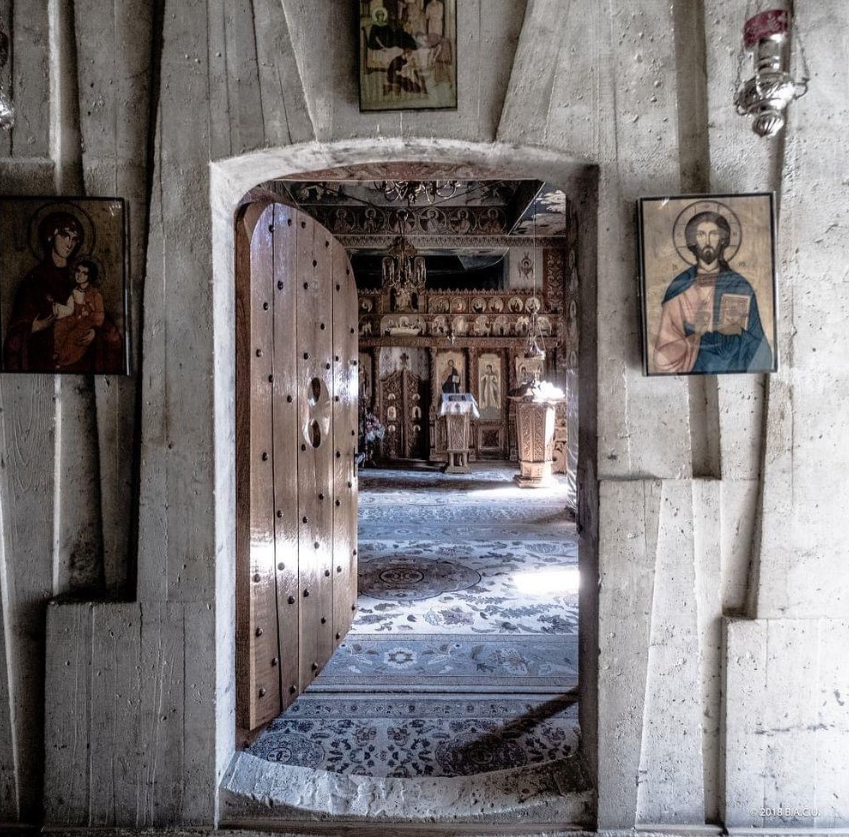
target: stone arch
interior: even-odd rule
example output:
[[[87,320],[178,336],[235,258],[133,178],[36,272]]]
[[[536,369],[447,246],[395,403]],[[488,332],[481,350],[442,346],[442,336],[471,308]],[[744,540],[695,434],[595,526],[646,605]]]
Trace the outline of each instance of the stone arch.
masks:
[[[244,195],[262,182],[289,175],[312,173],[341,167],[394,164],[432,165],[435,176],[497,177],[505,174],[551,181],[566,192],[586,219],[579,231],[579,270],[583,308],[579,384],[580,419],[579,496],[582,537],[580,564],[583,579],[580,606],[580,668],[579,685],[583,756],[594,783],[597,743],[597,577],[596,392],[595,290],[598,168],[557,150],[534,146],[435,139],[391,139],[377,144],[367,140],[310,143],[256,152],[212,164],[210,181],[214,349],[215,458],[216,532],[216,696],[216,776],[224,777],[218,815],[225,820],[247,816],[279,818],[308,814],[385,818],[398,812],[398,800],[404,800],[403,817],[457,819],[451,812],[458,791],[479,801],[469,808],[469,817],[525,815],[535,807],[549,812],[543,819],[581,824],[594,820],[588,795],[569,796],[556,811],[543,790],[553,781],[549,771],[535,769],[498,783],[479,776],[464,780],[384,780],[361,777],[335,777],[324,772],[270,765],[265,778],[270,784],[264,794],[250,755],[241,754],[225,775],[234,754],[235,701],[231,681],[235,667],[235,601],[231,589],[236,565],[231,523],[235,519],[234,484],[234,311],[235,265],[234,216]],[[340,794],[355,799],[353,807],[339,810]],[[305,773],[312,773],[309,792],[304,791]],[[244,785],[246,771],[251,774],[252,787]],[[256,806],[257,794],[265,797],[262,805]]]

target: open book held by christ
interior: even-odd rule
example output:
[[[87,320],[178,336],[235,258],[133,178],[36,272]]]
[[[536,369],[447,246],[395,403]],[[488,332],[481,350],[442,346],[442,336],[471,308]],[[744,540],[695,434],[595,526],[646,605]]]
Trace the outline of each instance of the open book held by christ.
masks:
[[[724,293],[720,301],[719,321],[715,327],[719,329],[738,326],[742,331],[748,329],[751,301],[751,297],[743,294]]]

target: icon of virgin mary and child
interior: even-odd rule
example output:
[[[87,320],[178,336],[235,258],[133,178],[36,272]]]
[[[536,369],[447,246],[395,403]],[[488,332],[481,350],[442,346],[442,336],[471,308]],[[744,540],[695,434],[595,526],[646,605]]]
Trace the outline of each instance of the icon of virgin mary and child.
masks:
[[[25,275],[18,286],[5,334],[3,371],[102,373],[121,374],[124,370],[123,338],[120,331],[105,309],[104,298],[99,286],[100,268],[96,259],[79,255],[85,244],[83,224],[68,211],[55,211],[46,215],[38,226],[38,241],[42,249],[42,260]]]

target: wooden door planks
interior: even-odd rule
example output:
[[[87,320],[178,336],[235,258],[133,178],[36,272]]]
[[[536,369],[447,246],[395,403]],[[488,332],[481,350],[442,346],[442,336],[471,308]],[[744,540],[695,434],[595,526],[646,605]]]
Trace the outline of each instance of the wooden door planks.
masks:
[[[236,351],[235,390],[236,424],[235,428],[236,504],[235,531],[236,566],[235,588],[236,596],[236,699],[237,725],[244,729],[251,729],[252,713],[252,673],[253,663],[249,638],[252,593],[249,574],[250,550],[250,425],[251,403],[250,395],[251,297],[252,278],[250,241],[257,210],[261,216],[262,207],[250,206],[236,224],[235,243],[236,278],[235,299],[235,347]]]
[[[274,334],[271,300],[275,278],[273,241],[274,209],[272,205],[264,211],[255,229],[251,242],[252,283],[251,294],[251,362],[250,395],[251,402],[250,445],[251,480],[250,497],[250,568],[252,597],[251,632],[255,701],[255,715],[252,728],[279,715],[281,704],[277,639],[278,635],[275,554],[275,516],[273,466],[273,420],[272,409]]]
[[[239,726],[252,730],[271,720],[314,680],[350,627],[356,603],[356,548],[357,492],[354,458],[357,446],[357,297],[348,257],[343,247],[312,219],[285,205],[249,206],[237,234],[237,692]]]
[[[300,443],[298,449],[298,501],[300,520],[300,589],[301,601],[300,624],[301,650],[300,657],[301,689],[306,688],[332,654],[332,541],[334,452],[332,426],[332,309],[326,302],[332,297],[330,235],[307,216],[299,214],[297,218],[297,336],[298,392]],[[278,350],[292,350],[290,344]]]
[[[294,348],[296,328],[297,231],[301,228],[296,223],[291,208],[275,204],[273,244],[274,248],[273,307],[274,324],[273,389],[273,437],[275,528],[275,554],[277,579],[278,651],[283,707],[290,705],[300,692],[299,657],[299,551],[298,478],[297,469],[299,440],[298,425],[298,394],[297,363]]]
[[[238,613],[241,650],[238,677],[240,725],[252,729],[270,720],[280,712],[281,702],[277,639],[278,635],[275,554],[272,412],[273,312],[270,303],[274,285],[273,240],[274,206],[269,206],[260,216],[250,240],[249,288],[240,288],[237,309],[237,354],[241,360],[237,376],[240,428],[248,437],[240,439],[237,456],[240,465],[238,494],[240,515],[244,518],[239,539],[243,559],[237,562],[237,587],[243,598]]]
[[[332,244],[333,278],[334,409],[334,449],[340,451],[341,456],[335,460],[334,481],[333,560],[333,630],[334,644],[338,645],[351,626],[357,599],[357,478],[355,460],[357,449],[358,405],[358,338],[357,333],[358,299],[348,256],[343,246],[334,240]]]

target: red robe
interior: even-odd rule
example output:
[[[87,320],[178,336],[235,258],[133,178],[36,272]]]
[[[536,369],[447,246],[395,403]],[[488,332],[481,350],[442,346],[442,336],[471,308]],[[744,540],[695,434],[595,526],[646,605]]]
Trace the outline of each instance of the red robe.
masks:
[[[124,374],[125,368],[122,335],[113,320],[107,314],[101,327],[96,329],[96,336],[82,357],[73,364],[59,366],[54,347],[54,325],[36,333],[31,332],[34,319],[53,315],[53,302],[64,303],[68,298],[74,285],[68,267],[57,267],[50,256],[23,278],[17,290],[4,346],[3,370],[29,372],[69,372],[111,374]]]
[[[17,290],[11,318],[7,330],[4,352],[4,371],[51,372],[55,370],[52,326],[36,333],[31,332],[34,319],[49,317],[53,314],[52,305],[54,301],[64,302],[70,295],[72,284],[68,267],[57,267],[49,256],[23,278]]]

